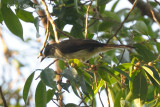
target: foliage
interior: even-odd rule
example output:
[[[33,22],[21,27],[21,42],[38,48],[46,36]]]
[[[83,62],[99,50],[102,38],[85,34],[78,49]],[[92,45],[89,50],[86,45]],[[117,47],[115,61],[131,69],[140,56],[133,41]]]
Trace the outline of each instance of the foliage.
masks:
[[[121,50],[112,50],[105,53],[101,57],[97,56],[89,60],[87,64],[83,63],[76,59],[70,59],[66,66],[65,62],[61,60],[59,62],[59,66],[62,71],[60,74],[58,74],[51,68],[47,67],[44,69],[40,70],[41,72],[39,77],[40,81],[37,86],[35,96],[35,103],[37,107],[46,107],[46,105],[49,101],[54,100],[53,97],[59,100],[59,96],[66,92],[70,92],[69,89],[71,87],[75,95],[81,99],[82,103],[86,106],[91,106],[95,107],[96,103],[95,96],[100,94],[104,89],[108,95],[110,102],[114,107],[143,106],[160,106],[160,48],[160,44],[158,40],[159,36],[159,30],[153,28],[154,21],[151,18],[143,16],[138,8],[135,8],[130,15],[126,21],[124,25],[118,33],[110,42],[118,44],[119,42],[122,43],[132,45],[135,47],[133,50],[125,50],[124,52]],[[110,11],[106,11],[105,8],[106,4],[110,3],[111,0],[94,0],[89,11],[88,34],[87,39],[95,39],[102,42],[109,39],[117,31],[123,20],[123,18],[127,16],[128,10],[131,9],[126,8],[116,11],[115,10],[120,0],[116,0],[116,1],[111,8]],[[58,29],[62,31],[67,24],[73,25],[71,32],[65,34],[69,35],[74,38],[84,38],[85,23],[85,19],[87,8],[90,2],[81,0],[51,0],[47,3],[52,7],[53,11],[50,14],[56,17],[55,22]],[[29,0],[23,3],[18,0],[11,2],[11,0],[1,0],[0,17],[0,23],[4,22],[9,30],[15,35],[23,39],[23,29],[21,23],[23,21],[34,24],[39,33],[39,17],[34,17],[33,14],[35,12],[31,12],[21,5],[26,5],[35,9],[40,8],[40,6],[34,3]],[[33,78],[36,71],[34,71],[28,78],[25,83],[23,91],[23,100],[27,105],[29,92],[31,85],[32,81],[36,81]],[[81,106],[81,102],[79,105],[71,103],[67,104],[63,103],[67,107],[76,107]],[[54,79],[58,75],[60,75],[62,79],[66,78],[67,82],[61,81],[57,81]],[[158,7],[158,3],[152,2],[149,1],[150,5],[160,11]],[[59,39],[67,38],[62,32],[58,32]],[[49,39],[54,40],[52,28],[50,28],[51,38]],[[64,92],[62,92],[56,87],[60,85]],[[14,6],[17,8],[15,10],[8,6]],[[132,25],[127,27],[127,23]]]

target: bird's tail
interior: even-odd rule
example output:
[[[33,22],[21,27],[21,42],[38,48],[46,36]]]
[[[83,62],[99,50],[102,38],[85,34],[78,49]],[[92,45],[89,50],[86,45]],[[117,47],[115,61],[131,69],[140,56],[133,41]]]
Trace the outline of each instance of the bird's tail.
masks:
[[[120,48],[129,49],[134,49],[134,47],[133,46],[125,45],[120,45],[110,44],[106,44],[105,47],[109,49],[116,49]]]

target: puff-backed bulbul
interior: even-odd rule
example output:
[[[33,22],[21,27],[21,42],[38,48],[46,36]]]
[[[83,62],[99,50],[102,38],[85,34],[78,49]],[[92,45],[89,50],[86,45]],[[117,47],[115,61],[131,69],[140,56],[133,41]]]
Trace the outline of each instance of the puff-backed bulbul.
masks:
[[[58,43],[48,44],[46,45],[43,56],[41,60],[41,61],[47,57],[52,58],[56,58],[64,60],[73,59],[75,58],[81,60],[79,61],[83,61],[83,62],[88,60],[99,53],[108,51],[109,50],[117,48],[122,48],[131,49],[134,47],[126,45],[121,45],[109,44],[101,43],[95,40],[76,39],[71,39],[69,40],[65,40]]]

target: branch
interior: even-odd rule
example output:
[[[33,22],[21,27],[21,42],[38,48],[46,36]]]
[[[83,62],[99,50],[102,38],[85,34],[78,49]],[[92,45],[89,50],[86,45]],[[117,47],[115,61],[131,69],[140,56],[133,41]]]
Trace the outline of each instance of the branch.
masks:
[[[157,19],[153,10],[151,8],[150,11],[152,15],[154,21],[160,26],[160,23]]]
[[[97,89],[98,85],[96,73],[95,71],[93,72],[94,74],[96,86]],[[100,92],[98,91],[99,98],[102,105],[102,107],[104,107],[104,105],[100,96]]]
[[[156,1],[158,0],[153,0],[159,5],[160,5],[160,2]]]
[[[125,49],[124,49],[122,53],[121,57],[117,65],[119,65],[120,64],[122,60],[124,55]]]
[[[154,20],[153,17],[152,12],[149,10],[153,10],[154,15],[158,22],[160,23],[160,13],[156,11],[152,8],[152,6],[147,3],[146,3],[141,0],[139,0],[137,3],[136,7],[139,8],[139,9],[143,15],[147,15],[149,17]],[[128,0],[132,3],[133,3],[134,0]]]
[[[118,36],[116,36],[123,26],[125,22],[126,21],[133,10],[135,6],[138,1],[139,0],[135,0],[132,7],[127,15],[124,20],[121,24],[117,31],[115,33],[112,37],[108,39],[107,43],[109,43],[110,40],[114,37],[118,38],[116,37]],[[121,42],[121,44],[122,44],[122,43]]]
[[[85,26],[85,39],[87,39],[88,29],[88,16],[89,10],[92,4],[92,0],[91,2],[88,6],[86,13],[86,17]]]
[[[75,38],[65,33],[59,29],[57,27],[57,31],[70,39],[74,39]]]
[[[38,59],[41,55],[42,57],[42,51],[44,50],[47,40],[48,39],[50,35],[49,30],[49,21],[47,21],[46,36],[46,37],[42,47],[38,56]]]
[[[44,9],[48,19],[52,26],[54,33],[56,43],[59,43],[57,31],[56,26],[53,19],[51,17],[46,4],[45,1],[46,0],[41,0],[41,2],[44,7]]]
[[[6,102],[5,98],[3,94],[1,86],[0,87],[0,94],[3,101],[4,107],[8,107],[7,103]]]
[[[105,90],[107,94],[107,97],[108,107],[110,107],[109,95],[108,92],[107,83],[105,81]]]

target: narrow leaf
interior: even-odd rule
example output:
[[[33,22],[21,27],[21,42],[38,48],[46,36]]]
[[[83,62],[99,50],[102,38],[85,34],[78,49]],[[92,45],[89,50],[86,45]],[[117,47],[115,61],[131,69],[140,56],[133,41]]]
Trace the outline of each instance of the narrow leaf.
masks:
[[[23,93],[23,98],[25,103],[27,103],[27,99],[30,87],[33,79],[34,75],[35,72],[33,72],[27,79],[24,86]]]
[[[130,80],[132,79],[128,76],[130,75],[120,69],[116,67],[113,69],[115,70],[122,74],[129,80]]]
[[[87,89],[85,81],[83,76],[82,75],[80,81],[81,79],[80,84],[80,85],[82,89],[82,91],[88,98],[89,96],[88,89]]]
[[[96,87],[95,91],[94,89],[94,94],[96,94],[100,88],[104,85],[104,81],[105,80],[101,79],[98,85],[98,87]]]
[[[158,73],[153,67],[149,66],[142,66],[142,68],[155,80],[160,86],[160,78]]]

